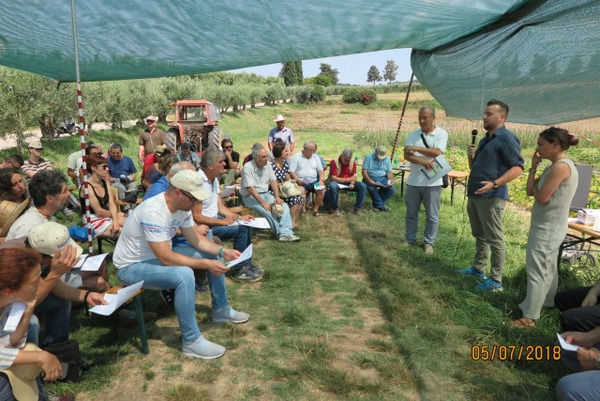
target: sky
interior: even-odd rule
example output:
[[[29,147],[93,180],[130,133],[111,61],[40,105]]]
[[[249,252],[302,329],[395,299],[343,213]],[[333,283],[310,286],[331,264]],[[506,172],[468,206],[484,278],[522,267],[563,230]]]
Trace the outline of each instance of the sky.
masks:
[[[394,60],[399,67],[397,77],[397,81],[406,82],[410,79],[411,70],[410,63],[410,55],[411,49],[397,49],[344,56],[332,57],[303,61],[303,68],[304,78],[314,77],[319,74],[319,67],[321,63],[326,63],[339,71],[339,83],[352,84],[367,85],[367,73],[371,65],[375,65],[380,71],[382,75],[385,66],[388,60]],[[230,71],[231,72],[246,72],[264,76],[277,76],[281,70],[282,64],[278,63],[263,66],[239,69]]]

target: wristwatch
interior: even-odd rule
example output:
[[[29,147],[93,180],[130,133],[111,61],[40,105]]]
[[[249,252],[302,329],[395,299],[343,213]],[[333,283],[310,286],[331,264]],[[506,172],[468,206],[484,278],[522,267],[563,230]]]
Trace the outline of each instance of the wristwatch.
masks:
[[[595,362],[597,370],[598,369],[600,369],[600,357],[598,357]]]
[[[493,185],[494,183],[493,188],[493,189],[497,189],[499,187],[496,181],[493,181]]]

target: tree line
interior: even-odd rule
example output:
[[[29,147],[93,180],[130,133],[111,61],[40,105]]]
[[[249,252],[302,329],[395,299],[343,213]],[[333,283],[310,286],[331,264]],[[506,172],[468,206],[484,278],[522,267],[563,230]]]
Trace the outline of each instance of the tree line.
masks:
[[[339,71],[328,64],[322,63],[318,76],[304,79],[301,60],[283,64],[279,77],[265,77],[254,74],[220,72],[151,79],[82,83],[83,100],[87,130],[96,122],[109,122],[116,128],[122,128],[124,121],[142,119],[148,115],[157,115],[161,121],[165,121],[167,116],[173,113],[170,103],[180,99],[206,99],[218,106],[221,112],[238,111],[264,103],[268,105],[290,101],[305,103],[323,101],[327,95],[342,95],[347,89],[358,87],[354,85],[339,85],[338,78]],[[76,85],[72,83],[61,83],[45,77],[0,66],[0,138],[13,133],[17,136],[18,147],[22,145],[26,130],[38,126],[44,139],[52,139],[57,136],[56,129],[62,121],[77,117]],[[403,90],[401,83],[377,88],[377,92]],[[389,82],[395,79],[395,73]]]

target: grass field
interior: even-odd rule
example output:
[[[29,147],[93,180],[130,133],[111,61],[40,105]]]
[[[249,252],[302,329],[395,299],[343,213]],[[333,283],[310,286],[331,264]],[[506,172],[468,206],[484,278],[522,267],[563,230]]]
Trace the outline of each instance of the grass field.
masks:
[[[341,218],[308,216],[299,221],[299,244],[279,244],[263,231],[254,233],[255,261],[267,271],[262,282],[242,285],[228,280],[229,299],[234,307],[251,313],[251,322],[240,326],[220,326],[210,323],[210,299],[207,293],[197,295],[197,314],[201,329],[208,339],[224,344],[229,351],[217,361],[188,360],[181,355],[178,323],[153,290],[144,292],[145,308],[159,312],[159,318],[149,326],[150,355],[141,355],[136,328],[120,328],[116,339],[107,320],[87,316],[77,309],[73,321],[74,336],[82,345],[82,353],[95,365],[82,383],[53,385],[58,393],[77,393],[77,400],[354,400],[553,400],[555,382],[570,371],[561,363],[543,355],[536,360],[488,361],[472,359],[483,346],[534,347],[551,350],[558,327],[558,311],[544,312],[536,328],[525,331],[507,327],[502,323],[521,314],[517,305],[525,297],[525,248],[531,200],[522,194],[525,181],[517,181],[509,188],[515,199],[506,210],[504,224],[508,251],[503,294],[478,294],[473,290],[476,280],[457,277],[456,270],[470,265],[474,251],[462,189],[457,192],[452,206],[449,191],[443,192],[440,230],[434,256],[426,256],[419,247],[400,248],[404,233],[405,206],[398,194],[390,202],[391,214],[367,212],[363,217],[345,213]],[[334,158],[342,148],[350,146],[363,158],[376,142],[390,144],[398,123],[399,112],[386,108],[386,101],[403,98],[401,94],[379,96],[382,101],[370,106],[343,105],[338,97],[330,97],[324,104],[307,106],[288,104],[224,115],[221,125],[243,157],[254,142],[265,142],[275,114],[284,114],[299,144],[308,139],[317,140],[320,155]],[[472,130],[481,123],[448,118],[439,112],[437,124],[450,132],[449,155],[455,169],[466,169],[465,151]],[[562,265],[560,272],[560,288],[592,283],[598,279],[597,271],[574,265]],[[128,155],[136,155],[137,130],[93,132],[93,139],[105,145],[121,141]],[[409,131],[416,128],[417,106],[432,100],[427,93],[416,93],[411,99],[401,132],[400,147]],[[48,157],[64,169],[67,155],[76,147],[76,137],[46,145]],[[539,127],[517,126],[527,164]],[[597,159],[597,149],[585,142],[571,153],[577,161],[592,163]],[[352,195],[341,195],[342,206],[347,212],[352,207]]]

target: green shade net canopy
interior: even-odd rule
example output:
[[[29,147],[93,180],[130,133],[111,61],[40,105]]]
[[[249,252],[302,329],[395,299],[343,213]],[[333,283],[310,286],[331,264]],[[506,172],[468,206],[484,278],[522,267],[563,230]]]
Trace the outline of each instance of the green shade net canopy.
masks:
[[[507,15],[480,31],[432,50],[413,50],[411,60],[413,70],[420,81],[444,107],[447,114],[470,119],[480,119],[486,102],[493,97],[510,105],[509,121],[539,124],[551,124],[600,116],[600,2],[583,0],[576,1],[550,0],[532,2]]]
[[[76,20],[81,81],[94,81],[172,76],[225,70],[297,60],[302,60],[399,48],[413,48],[412,65],[415,74],[452,116],[480,119],[484,102],[491,97],[506,101],[511,106],[510,121],[551,123],[600,115],[594,107],[599,91],[595,84],[600,58],[598,54],[598,1],[427,0],[329,1],[324,0],[286,1],[177,0],[173,1],[133,0],[76,0]],[[0,65],[28,71],[64,82],[76,81],[70,0],[0,0]]]

